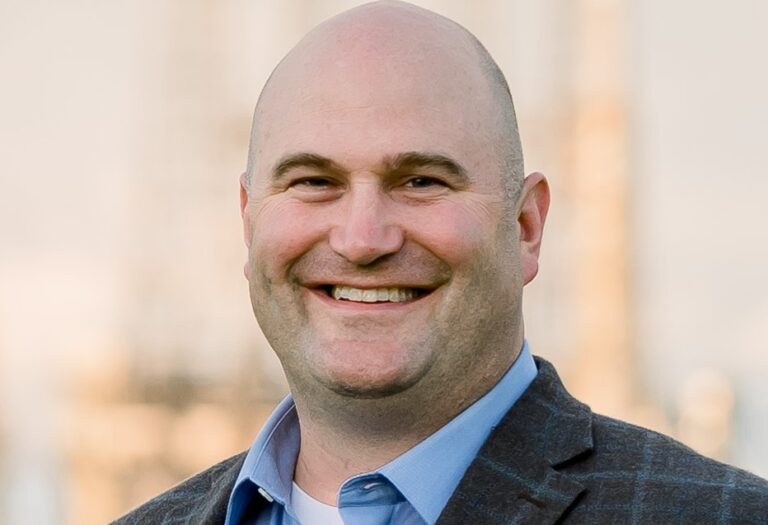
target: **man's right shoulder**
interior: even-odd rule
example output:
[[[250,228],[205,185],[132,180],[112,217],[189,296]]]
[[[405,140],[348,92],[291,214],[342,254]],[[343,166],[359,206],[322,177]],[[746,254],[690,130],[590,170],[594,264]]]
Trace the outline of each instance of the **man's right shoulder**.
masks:
[[[115,521],[110,525],[139,525],[148,524],[159,525],[182,524],[224,524],[229,497],[245,458],[246,453],[244,452],[219,463],[191,477],[145,503]]]

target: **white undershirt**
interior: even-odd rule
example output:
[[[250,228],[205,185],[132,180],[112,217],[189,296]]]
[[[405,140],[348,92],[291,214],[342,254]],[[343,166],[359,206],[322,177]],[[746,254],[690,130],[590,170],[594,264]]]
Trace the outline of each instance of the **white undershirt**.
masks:
[[[344,525],[338,508],[334,506],[323,503],[315,499],[306,493],[294,482],[292,482],[291,505],[297,520],[301,525]]]

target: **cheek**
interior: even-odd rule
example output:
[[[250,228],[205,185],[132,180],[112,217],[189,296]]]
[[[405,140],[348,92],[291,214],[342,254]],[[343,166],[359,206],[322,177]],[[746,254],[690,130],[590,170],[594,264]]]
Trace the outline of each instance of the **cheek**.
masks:
[[[476,264],[479,257],[487,256],[494,247],[498,222],[493,215],[483,208],[458,206],[446,202],[429,207],[408,221],[411,238],[428,249],[455,269],[459,269],[464,266]]]
[[[318,219],[317,214],[307,213],[306,206],[302,206],[286,200],[277,200],[271,201],[267,198],[254,213],[252,223],[251,263],[262,267],[266,273],[273,275],[278,274],[320,240],[325,233],[324,221]]]

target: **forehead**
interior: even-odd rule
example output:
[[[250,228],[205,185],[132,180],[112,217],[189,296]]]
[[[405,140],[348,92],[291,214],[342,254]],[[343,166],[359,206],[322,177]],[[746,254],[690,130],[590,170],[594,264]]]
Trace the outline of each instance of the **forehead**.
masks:
[[[366,165],[385,157],[409,151],[434,151],[453,157],[470,169],[476,164],[488,163],[496,128],[489,120],[480,118],[481,111],[468,111],[473,105],[473,99],[461,97],[453,90],[427,89],[411,82],[379,84],[373,89],[366,89],[351,82],[343,82],[335,86],[324,79],[309,85],[302,93],[292,93],[290,89],[280,93],[279,100],[264,107],[257,118],[253,136],[257,168],[269,167],[287,153],[302,151],[317,153],[353,167]]]
[[[498,129],[491,88],[480,68],[473,50],[464,43],[438,40],[427,45],[403,45],[390,35],[386,38],[368,36],[366,41],[348,41],[353,35],[312,46],[299,46],[275,72],[261,99],[255,115],[253,145],[257,169],[270,165],[286,153],[294,151],[310,151],[334,158],[342,156],[352,163],[408,151],[438,151],[453,155],[482,157]]]
[[[294,152],[312,152],[334,160],[352,170],[367,167],[386,159],[411,151],[434,152],[455,158],[464,164],[470,156],[481,156],[486,148],[469,132],[469,127],[460,114],[422,107],[414,108],[381,105],[354,109],[335,107],[322,110],[293,108],[290,114],[282,115],[258,141],[258,151],[259,163],[269,168],[281,157]]]

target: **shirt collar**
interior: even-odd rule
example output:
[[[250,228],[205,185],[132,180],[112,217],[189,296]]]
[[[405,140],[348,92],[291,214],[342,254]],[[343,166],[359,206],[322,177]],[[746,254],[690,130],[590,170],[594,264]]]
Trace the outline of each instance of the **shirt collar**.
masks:
[[[292,397],[288,395],[280,402],[262,428],[247,454],[231,494],[227,510],[226,525],[238,523],[252,497],[267,497],[285,506],[290,500],[293,476],[300,446],[299,422]],[[254,493],[257,489],[262,496]]]
[[[396,487],[428,524],[434,523],[460,481],[462,476],[493,429],[534,379],[538,371],[525,341],[521,352],[512,366],[492,389],[439,430],[417,445],[376,471],[384,476]],[[295,466],[300,446],[299,422],[291,395],[281,401],[265,424],[248,452],[231,494],[225,523],[229,525],[237,523],[251,497],[261,497],[254,494],[254,486],[284,507],[289,503]]]

